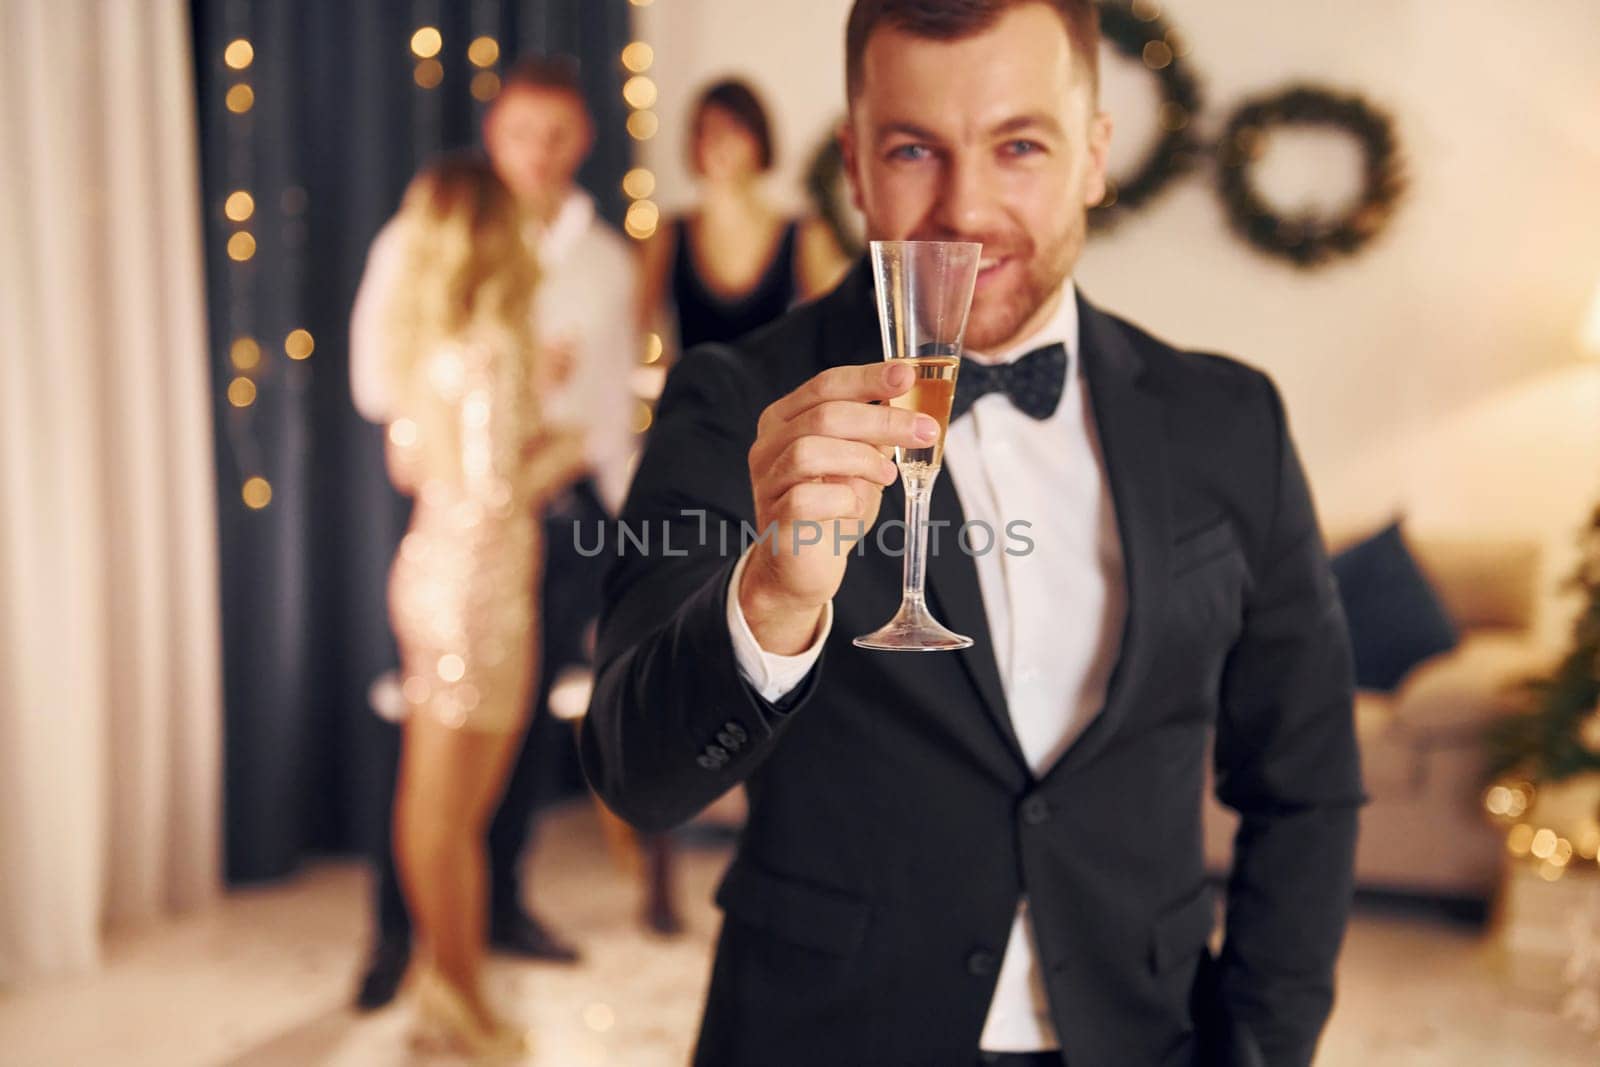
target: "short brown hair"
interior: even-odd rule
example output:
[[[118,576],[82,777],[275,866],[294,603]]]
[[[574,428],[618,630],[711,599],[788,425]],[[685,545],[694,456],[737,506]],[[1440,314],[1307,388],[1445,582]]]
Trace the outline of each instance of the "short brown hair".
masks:
[[[775,153],[768,115],[758,96],[749,84],[737,78],[727,78],[708,86],[699,96],[691,114],[691,169],[697,169],[700,125],[706,111],[713,108],[723,111],[752,136],[758,145],[759,169],[764,173],[774,165]]]
[[[587,114],[588,108],[583,94],[578,61],[569,55],[523,57],[508,68],[502,78],[501,93],[519,88],[534,91],[556,92],[570,95]]]
[[[1043,3],[1061,17],[1073,48],[1087,68],[1092,91],[1098,92],[1098,66],[1100,35],[1099,11],[1094,0],[856,0],[848,18],[846,34],[846,58],[847,100],[854,101],[862,88],[864,55],[870,35],[883,24],[918,37],[944,41],[956,40],[977,34],[989,28],[1006,12],[1025,3]]]

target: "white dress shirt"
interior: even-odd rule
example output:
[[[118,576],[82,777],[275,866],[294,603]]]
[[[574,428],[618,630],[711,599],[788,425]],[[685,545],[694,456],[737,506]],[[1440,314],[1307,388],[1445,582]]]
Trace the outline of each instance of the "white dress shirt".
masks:
[[[1069,279],[1053,316],[1028,339],[984,361],[1003,364],[1051,342],[1065,345],[1069,360],[1065,389],[1055,412],[1044,420],[1032,419],[999,392],[981,397],[947,432],[944,469],[953,482],[967,522],[985,521],[995,533],[995,549],[974,557],[991,640],[1015,733],[1032,773],[1042,775],[1067,749],[1100,710],[1119,651],[1126,606],[1123,557],[1102,454],[1079,356],[1079,329],[1075,288]],[[979,1046],[987,1051],[1033,1051],[1060,1047],[1048,1010],[1025,896],[1019,902]],[[736,588],[749,551],[737,564],[726,608],[740,671],[767,700],[776,700],[802,681],[816,661],[833,623],[830,604],[812,646],[796,656],[777,656],[760,649],[739,608]],[[1003,549],[1024,547],[1005,533],[1012,520],[1027,520],[1034,550],[1024,555],[1007,555]],[[942,532],[940,549],[959,551],[952,531]],[[975,551],[988,539],[980,530],[972,535]]]
[[[588,458],[601,499],[611,513],[618,513],[631,476],[634,454],[632,372],[639,365],[643,349],[636,322],[637,265],[623,237],[597,216],[592,197],[580,190],[572,190],[548,228],[530,233],[530,244],[536,249],[540,270],[534,308],[535,326],[542,343],[572,346],[574,360],[570,379],[543,399],[544,415],[554,421],[583,429]],[[404,263],[402,235],[392,219],[374,239],[352,313],[350,347],[351,388],[355,408],[368,421],[387,422],[391,411],[383,341],[386,305]]]

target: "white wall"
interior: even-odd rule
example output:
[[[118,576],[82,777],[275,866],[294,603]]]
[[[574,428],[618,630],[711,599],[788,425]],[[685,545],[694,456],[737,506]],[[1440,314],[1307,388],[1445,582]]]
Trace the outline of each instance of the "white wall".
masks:
[[[658,174],[658,200],[668,212],[691,201],[693,193],[685,155],[688,112],[701,88],[720,77],[736,75],[750,82],[762,96],[773,123],[778,159],[769,185],[775,200],[797,209],[805,204],[800,179],[814,149],[843,114],[843,27],[851,0],[658,0],[635,11],[637,33],[655,49],[654,77],[660,91],[661,133],[644,145],[639,158]]]
[[[1087,251],[1077,275],[1089,297],[1180,344],[1230,353],[1270,370],[1283,389],[1322,510],[1331,525],[1361,524],[1403,509],[1419,528],[1539,537],[1551,547],[1551,576],[1569,565],[1572,539],[1600,492],[1600,362],[1579,363],[1575,334],[1600,272],[1600,67],[1592,59],[1600,34],[1600,2],[1544,0],[1532,7],[1495,0],[1344,0],[1340,4],[1255,0],[1167,0],[1165,17],[1188,35],[1207,101],[1201,131],[1212,135],[1243,98],[1304,78],[1356,89],[1394,115],[1413,184],[1391,227],[1366,254],[1339,266],[1304,274],[1259,255],[1228,232],[1208,174],[1192,175]],[[798,175],[816,142],[842,110],[842,27],[849,0],[658,0],[640,11],[640,32],[656,49],[663,127],[642,156],[660,175],[660,199],[669,209],[690,197],[682,161],[684,113],[697,86],[725,72],[741,73],[763,90],[776,116],[783,163],[773,180],[774,196],[799,204]],[[1353,154],[1340,142],[1288,136],[1261,163],[1263,184],[1290,202],[1309,192],[1329,203],[1353,187]],[[1104,104],[1120,125],[1114,169],[1136,157],[1149,125],[1150,84],[1137,69],[1108,58]]]

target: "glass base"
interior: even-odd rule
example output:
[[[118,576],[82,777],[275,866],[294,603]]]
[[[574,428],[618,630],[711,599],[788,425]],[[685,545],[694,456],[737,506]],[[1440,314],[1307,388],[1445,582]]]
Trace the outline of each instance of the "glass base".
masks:
[[[972,638],[952,632],[934,619],[922,605],[912,602],[903,603],[894,618],[877,631],[854,638],[852,643],[858,647],[875,650],[904,651],[952,651],[971,647],[974,643]]]

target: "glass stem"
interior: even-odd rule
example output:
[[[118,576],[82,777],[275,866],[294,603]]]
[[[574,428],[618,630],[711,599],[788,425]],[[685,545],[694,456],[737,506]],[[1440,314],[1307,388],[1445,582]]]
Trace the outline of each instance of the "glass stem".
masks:
[[[926,611],[925,593],[926,555],[928,536],[928,512],[932,486],[937,471],[920,471],[906,476],[904,483],[906,494],[906,549],[903,567],[903,597],[905,605],[914,607],[919,613]]]

